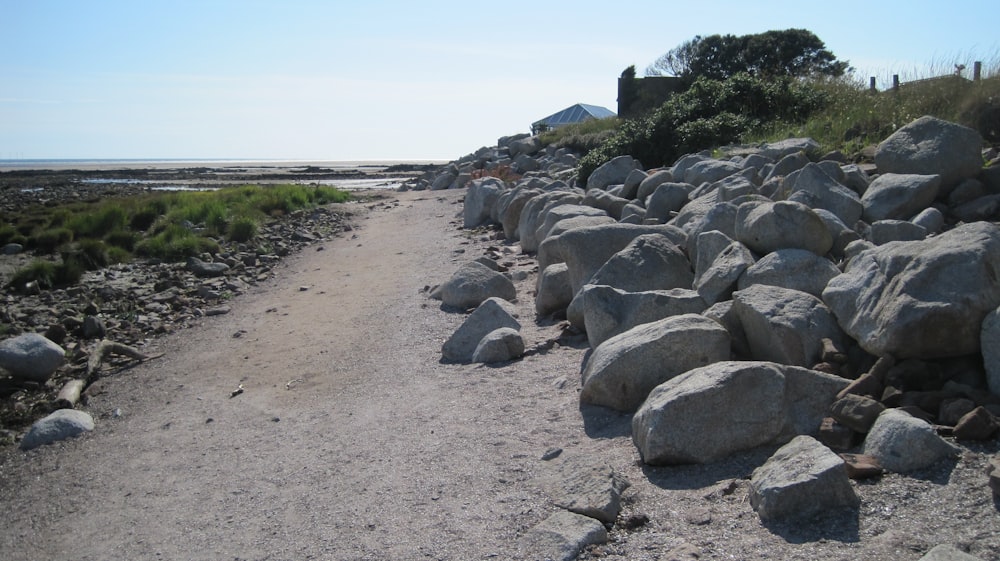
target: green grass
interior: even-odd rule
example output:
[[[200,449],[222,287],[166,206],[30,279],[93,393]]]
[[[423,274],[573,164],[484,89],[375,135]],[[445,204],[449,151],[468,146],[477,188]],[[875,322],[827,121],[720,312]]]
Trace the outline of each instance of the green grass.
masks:
[[[178,260],[195,255],[218,252],[223,238],[242,243],[254,241],[263,221],[300,210],[350,199],[350,194],[331,187],[295,185],[260,186],[248,185],[208,191],[165,192],[71,204],[55,207],[38,206],[24,209],[16,215],[0,217],[0,241],[22,241],[37,253],[48,255],[61,254],[63,261],[59,266],[47,261],[38,261],[14,275],[12,285],[20,286],[35,279],[43,287],[63,286],[74,283],[84,271],[130,260],[132,254],[169,260]]]
[[[581,123],[564,126],[541,134],[540,139],[545,145],[552,145],[558,148],[567,148],[578,153],[586,153],[600,145],[621,126],[621,120],[616,117],[603,119],[591,119]]]

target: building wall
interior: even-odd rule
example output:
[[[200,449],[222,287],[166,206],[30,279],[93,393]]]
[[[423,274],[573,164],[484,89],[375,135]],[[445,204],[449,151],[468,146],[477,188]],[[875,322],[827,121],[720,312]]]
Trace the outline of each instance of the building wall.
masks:
[[[623,118],[634,117],[653,110],[661,105],[671,94],[683,91],[684,87],[683,81],[676,77],[659,77],[651,77],[637,78],[632,81],[635,87],[635,95],[633,100],[625,99],[627,106],[623,103],[623,93],[628,97],[628,91],[623,92],[623,78],[618,78],[618,115]]]

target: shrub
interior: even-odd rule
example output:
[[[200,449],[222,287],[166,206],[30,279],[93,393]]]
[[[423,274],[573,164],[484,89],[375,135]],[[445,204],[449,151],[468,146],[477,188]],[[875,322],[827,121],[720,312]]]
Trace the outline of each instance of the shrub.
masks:
[[[760,128],[764,123],[783,122],[801,122],[827,103],[827,96],[808,82],[786,78],[765,79],[747,74],[738,74],[726,80],[697,79],[687,91],[672,96],[658,109],[646,117],[626,121],[612,136],[582,159],[579,176],[584,183],[594,169],[618,155],[629,154],[651,167],[670,164],[681,155],[740,140]]]

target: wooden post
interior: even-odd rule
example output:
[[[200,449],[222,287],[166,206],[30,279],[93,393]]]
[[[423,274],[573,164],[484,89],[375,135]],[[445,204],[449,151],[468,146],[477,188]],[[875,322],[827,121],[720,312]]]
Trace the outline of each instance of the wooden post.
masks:
[[[898,91],[900,84],[899,79],[899,75],[893,75],[893,85],[892,87],[894,91]]]
[[[983,62],[979,61],[974,62],[973,79],[975,81],[981,80],[982,63]]]
[[[870,90],[871,92],[875,92],[877,91],[876,84],[876,77],[872,76],[871,78],[870,76]]]

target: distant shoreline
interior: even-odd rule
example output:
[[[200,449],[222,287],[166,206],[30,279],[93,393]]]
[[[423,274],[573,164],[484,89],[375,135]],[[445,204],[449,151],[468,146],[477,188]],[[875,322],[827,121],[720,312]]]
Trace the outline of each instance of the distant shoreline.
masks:
[[[371,171],[398,165],[437,165],[446,163],[446,160],[305,160],[283,159],[40,159],[6,160],[0,159],[0,173],[7,171],[65,171],[69,170],[92,171],[131,170],[175,170],[195,168],[240,169],[263,169],[274,170],[313,167],[332,169]]]

